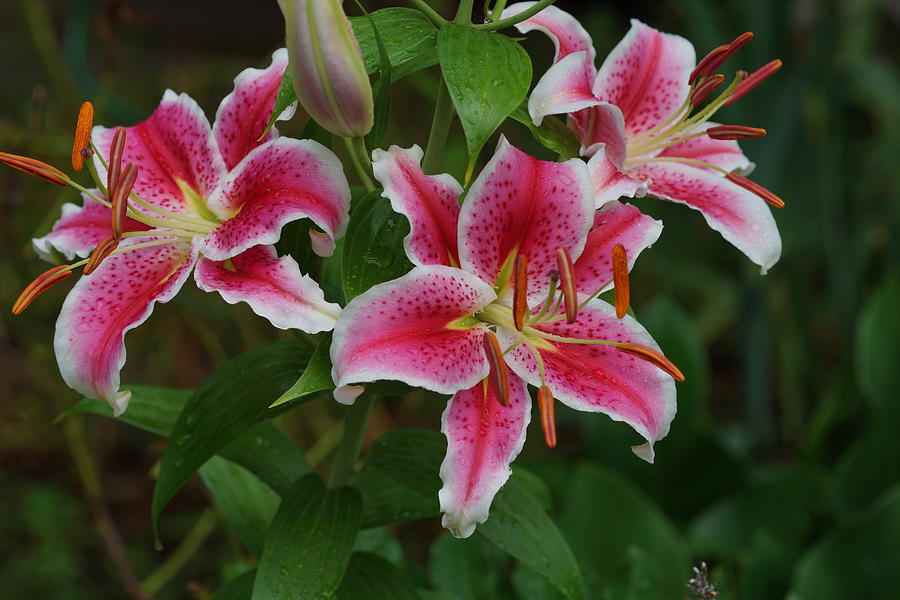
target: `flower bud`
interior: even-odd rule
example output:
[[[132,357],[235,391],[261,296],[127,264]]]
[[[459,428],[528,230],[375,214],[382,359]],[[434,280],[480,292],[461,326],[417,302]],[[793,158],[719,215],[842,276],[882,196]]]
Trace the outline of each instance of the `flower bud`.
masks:
[[[363,60],[361,50],[339,0],[279,0],[285,18],[287,45],[290,61],[290,73],[300,104],[319,125],[333,134],[344,137],[360,137],[368,133],[373,126],[374,112],[372,89]]]

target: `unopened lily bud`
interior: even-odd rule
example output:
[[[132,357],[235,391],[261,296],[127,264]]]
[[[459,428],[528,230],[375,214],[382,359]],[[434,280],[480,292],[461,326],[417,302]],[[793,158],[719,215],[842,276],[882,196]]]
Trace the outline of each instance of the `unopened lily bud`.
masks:
[[[333,134],[344,137],[362,137],[371,130],[374,120],[374,107],[372,89],[363,60],[361,50],[339,0],[279,0],[286,22],[287,45],[290,61],[290,73],[300,104],[319,125]]]

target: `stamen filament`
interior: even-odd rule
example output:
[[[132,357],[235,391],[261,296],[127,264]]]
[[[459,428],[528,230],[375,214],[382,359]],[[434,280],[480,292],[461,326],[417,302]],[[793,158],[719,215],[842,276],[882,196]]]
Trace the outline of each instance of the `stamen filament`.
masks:
[[[541,318],[546,314],[553,302],[559,280],[559,271],[551,271],[549,275],[550,280],[550,284],[546,300],[540,311],[534,316],[529,318],[527,322],[531,323],[540,322]]]
[[[630,167],[638,164],[654,162],[672,162],[690,164],[712,169],[721,173],[727,176],[730,173],[721,168],[706,162],[694,159],[670,156],[663,157],[637,159],[626,161],[625,166]]]

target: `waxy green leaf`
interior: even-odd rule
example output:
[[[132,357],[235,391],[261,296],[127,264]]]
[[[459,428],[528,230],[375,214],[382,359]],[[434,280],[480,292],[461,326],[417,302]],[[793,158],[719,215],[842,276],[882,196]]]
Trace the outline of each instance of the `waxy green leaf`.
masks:
[[[568,599],[577,600],[584,598],[584,590],[580,571],[575,558],[567,543],[539,500],[531,496],[515,472],[493,500],[488,520],[477,527],[476,531],[531,569],[541,575]]]
[[[534,139],[546,148],[558,154],[560,160],[567,160],[579,156],[580,144],[573,131],[567,127],[560,119],[553,116],[546,116],[539,127],[535,125],[528,113],[526,105],[522,104],[516,108],[510,113],[509,117],[522,124],[528,128]]]
[[[341,584],[333,599],[338,600],[420,600],[420,596],[411,582],[396,566],[376,554],[365,552],[355,552],[352,556]]]
[[[371,74],[382,70],[381,59],[375,32],[372,26],[373,21],[381,36],[391,67],[391,79],[396,80],[416,71],[430,67],[438,62],[436,47],[437,30],[423,13],[417,10],[403,7],[392,7],[370,12],[372,22],[365,16],[351,17],[350,21],[360,46],[367,71]]]
[[[227,583],[215,592],[209,600],[248,600],[252,593],[253,585],[256,573],[256,570],[251,570],[240,575]]]
[[[268,408],[291,384],[309,361],[312,351],[308,344],[292,340],[265,345],[246,352],[229,361],[214,373],[189,399],[172,428],[171,441],[163,455],[153,497],[151,512],[154,528],[163,509],[173,496],[208,459],[257,422],[278,414]]]
[[[345,239],[343,258],[342,279],[345,298],[347,302],[376,284],[396,278],[408,272],[412,267],[404,252],[403,239],[409,232],[409,224],[406,218],[392,211],[389,200],[380,197],[380,192],[376,191],[356,200],[351,211],[350,222]]]
[[[278,119],[290,105],[298,101],[290,74],[290,70],[286,69],[283,75],[280,83],[272,113],[267,123],[266,127],[259,137],[257,141],[262,140],[273,126]]]
[[[479,153],[489,138],[500,125],[523,101],[531,84],[532,68],[530,57],[519,44],[502,34],[483,32],[462,24],[450,23],[440,29],[437,42],[438,54],[444,79],[465,134],[469,158],[469,164],[466,180],[470,176]]]
[[[273,403],[270,408],[278,407],[283,408],[284,404],[312,393],[334,389],[334,384],[331,374],[332,364],[330,358],[330,349],[332,338],[331,332],[321,335],[318,344],[313,354],[298,380]]]
[[[253,589],[253,600],[287,600],[291,599],[328,600],[332,597],[340,584],[351,556],[354,540],[360,524],[362,503],[359,492],[353,488],[345,487],[335,490],[327,490],[318,475],[310,474],[300,479],[285,496],[276,514],[265,542]]]
[[[439,516],[440,510],[437,495],[441,482],[438,476],[438,470],[446,450],[446,442],[443,436],[436,432],[417,429],[399,429],[390,432],[377,439],[365,459],[363,469],[351,477],[350,484],[360,490],[364,500],[363,527],[372,527],[390,523]]]

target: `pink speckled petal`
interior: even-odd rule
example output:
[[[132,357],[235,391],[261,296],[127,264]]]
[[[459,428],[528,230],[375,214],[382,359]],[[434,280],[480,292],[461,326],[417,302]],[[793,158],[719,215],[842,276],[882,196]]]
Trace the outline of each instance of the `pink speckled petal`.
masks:
[[[593,185],[595,206],[599,208],[622,197],[643,197],[647,192],[650,182],[646,179],[638,179],[630,177],[628,173],[622,171],[613,164],[606,155],[605,148],[601,147],[593,153],[587,164]]]
[[[339,160],[332,152],[317,142],[287,138],[276,138],[255,149],[233,170],[209,199],[210,209],[227,218],[204,240],[201,250],[202,254],[212,260],[220,261],[237,255],[253,246],[273,244],[280,238],[282,226],[290,222],[307,217],[334,240],[343,236],[349,217],[350,191]]]
[[[407,274],[397,279],[374,286],[351,301],[342,312],[337,323],[330,352],[333,365],[332,375],[336,386],[382,380],[396,380],[449,395],[473,386],[488,374],[489,366],[484,351],[482,338],[486,327],[471,316],[494,299],[496,295],[490,287],[477,278],[456,268],[440,265],[416,266]]]
[[[590,295],[602,288],[607,289],[612,288],[612,251],[615,244],[622,244],[626,252],[628,267],[630,271],[639,254],[658,239],[662,231],[662,222],[643,214],[633,206],[612,201],[596,212],[593,225],[583,252],[574,265],[578,292],[585,295]]]
[[[265,318],[275,327],[281,329],[298,329],[311,334],[333,329],[340,310],[339,305],[325,301],[323,292],[319,285],[307,275],[303,275],[296,261],[290,256],[278,257],[273,246],[256,246],[230,259],[231,264],[200,258],[194,274],[198,287],[209,292],[217,291],[229,305],[245,301],[256,314]]]
[[[562,163],[538,160],[518,150],[501,138],[494,156],[471,186],[462,207],[459,233],[461,268],[493,286],[497,284],[502,267],[515,252],[528,259],[528,290],[530,300],[540,299],[545,295],[549,282],[548,273],[556,268],[556,249],[565,248],[575,260],[580,255],[593,220],[594,205],[589,174],[583,160],[575,159]]]
[[[76,257],[87,258],[98,242],[111,233],[111,213],[110,209],[83,193],[83,206],[78,206],[72,203],[63,204],[60,218],[47,235],[32,240],[33,247],[38,255],[45,260],[52,260],[51,250],[54,249],[63,254],[67,260],[72,260]],[[146,225],[126,217],[123,223],[123,230],[128,231],[148,230]],[[91,190],[99,196],[99,190]]]
[[[621,111],[614,105],[606,103],[601,103],[596,106],[572,114],[571,126],[581,142],[581,155],[586,156],[593,156],[600,148],[604,149],[606,157],[618,168],[622,170],[627,154],[627,139],[625,133],[625,122]]]
[[[118,415],[126,409],[127,395],[119,393],[120,371],[126,360],[124,337],[126,332],[136,327],[149,317],[155,304],[169,301],[178,291],[189,276],[198,255],[192,243],[174,241],[168,244],[142,248],[110,256],[90,275],[82,277],[71,290],[63,304],[56,326],[54,348],[63,379],[71,388],[89,397],[107,400]],[[124,240],[119,248],[159,239],[142,237]]]
[[[458,198],[462,192],[460,184],[449,174],[425,175],[420,166],[423,155],[421,148],[417,145],[407,149],[391,146],[388,151],[380,150],[373,151],[373,167],[374,175],[384,189],[383,196],[389,199],[394,210],[410,219],[410,234],[403,240],[406,253],[412,263],[418,265],[458,265],[457,226],[459,211]]]
[[[746,172],[752,169],[753,164],[743,153],[737,141],[731,140],[717,140],[703,136],[687,140],[666,148],[659,156],[664,157],[668,156],[703,161],[726,171],[733,171]],[[701,128],[705,130],[719,124],[712,122],[707,122]],[[719,172],[710,170],[713,174]]]
[[[572,113],[599,104],[592,91],[594,72],[592,64],[585,63],[585,52],[576,52],[567,56],[552,66],[537,83],[528,100],[528,111],[535,125],[540,125],[547,115]]]
[[[553,41],[556,51],[554,62],[558,62],[570,54],[582,51],[586,53],[585,59],[592,65],[596,55],[590,35],[572,15],[554,6],[548,6],[535,15],[515,25],[521,33],[527,33],[535,30],[544,33]],[[536,2],[519,2],[506,7],[501,14],[502,19],[516,15],[533,6]]]
[[[625,421],[645,438],[649,444],[642,457],[652,462],[654,443],[665,436],[676,411],[676,392],[674,380],[659,368],[639,358],[619,351],[610,345],[566,343],[545,340],[538,350],[544,364],[546,382],[556,399],[577,410],[604,413],[617,421]],[[639,343],[658,350],[658,346],[644,328],[629,315],[617,320],[614,308],[603,301],[595,300],[579,311],[577,321],[569,325],[563,317],[557,322],[538,325],[538,330],[569,338]],[[538,366],[531,352],[525,346],[518,346],[507,354],[507,362],[513,371],[528,383],[539,387],[540,379]],[[499,332],[502,347],[513,344],[514,337],[506,332]]]
[[[658,198],[681,203],[701,212],[710,227],[721,233],[723,237],[761,267],[763,274],[777,262],[781,253],[781,239],[774,219],[769,208],[761,198],[715,173],[704,169],[677,163],[660,163],[643,163],[634,170],[651,179],[648,194]]]
[[[606,58],[598,73],[594,88],[594,92],[598,99],[618,106],[624,115],[626,131],[629,137],[650,129],[665,120],[681,106],[689,91],[688,78],[695,65],[696,57],[692,43],[679,36],[662,33],[638,21],[633,19],[631,30]]]
[[[185,94],[176,95],[172,90],[166,90],[158,107],[148,119],[126,129],[126,142],[122,165],[133,162],[140,170],[133,190],[146,201],[166,209],[196,216],[195,211],[185,198],[178,184],[180,180],[204,198],[213,191],[227,170],[206,117],[195,101]],[[115,129],[98,126],[93,129],[92,138],[103,157],[107,159]],[[95,164],[101,177],[105,179],[106,173],[98,157],[94,157]]]
[[[508,406],[502,406],[496,397],[493,386],[479,382],[471,388],[458,392],[450,399],[442,417],[442,431],[448,439],[448,450],[440,469],[443,486],[439,492],[440,507],[443,514],[442,525],[456,537],[467,538],[474,532],[476,525],[487,520],[490,506],[495,495],[508,479],[511,473],[510,464],[520,452],[524,444],[527,425],[530,421],[531,399],[523,381],[514,375],[509,375],[510,400]]]
[[[272,113],[283,74],[288,64],[287,50],[282,48],[273,53],[271,65],[265,69],[247,68],[234,79],[234,90],[222,100],[217,111],[213,131],[227,168],[232,169],[254,148],[277,136],[277,131],[272,128],[262,140],[258,141],[266,126]]]

